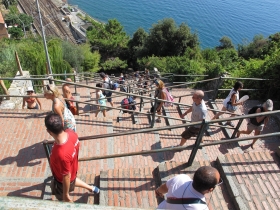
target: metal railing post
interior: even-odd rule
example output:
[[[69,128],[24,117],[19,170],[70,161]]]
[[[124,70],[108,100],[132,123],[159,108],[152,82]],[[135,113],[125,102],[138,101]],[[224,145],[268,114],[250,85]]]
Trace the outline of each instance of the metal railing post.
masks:
[[[49,164],[50,164],[50,152],[48,144],[48,140],[46,140],[43,142],[43,146],[48,160]]]
[[[77,93],[76,84],[76,75],[74,75],[74,80],[75,86],[74,84],[75,91],[75,95]]]
[[[141,95],[140,97],[140,113],[142,109],[142,107],[143,99]],[[142,93],[142,95],[143,95],[143,94]]]
[[[156,108],[158,97],[156,97],[155,100],[153,107],[154,107],[153,114],[152,115],[151,128],[155,127],[154,126],[155,121],[155,117],[157,106]]]
[[[237,124],[236,128],[235,128],[233,133],[231,137],[231,139],[234,139],[236,134],[237,134],[238,131],[244,119],[240,119]]]
[[[189,166],[191,166],[193,162],[200,145],[202,138],[208,126],[208,122],[207,124],[205,120],[203,120],[201,126],[199,133],[197,136],[196,141],[193,148],[187,164]]]
[[[212,100],[215,101],[216,98],[218,93],[218,90],[220,86],[220,81],[222,80],[222,76],[221,75],[217,81],[216,89],[215,90],[213,94]]]

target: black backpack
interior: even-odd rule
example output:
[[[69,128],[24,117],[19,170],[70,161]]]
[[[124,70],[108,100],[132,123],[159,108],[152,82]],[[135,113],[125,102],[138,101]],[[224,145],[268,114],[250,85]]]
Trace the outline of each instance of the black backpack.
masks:
[[[264,110],[263,106],[259,105],[253,107],[249,110],[248,114],[253,114],[257,112],[255,111],[259,108],[260,108],[262,113]],[[250,118],[250,122],[254,125],[259,126],[264,123],[264,120],[260,121],[262,122],[257,122],[256,117],[252,118]]]

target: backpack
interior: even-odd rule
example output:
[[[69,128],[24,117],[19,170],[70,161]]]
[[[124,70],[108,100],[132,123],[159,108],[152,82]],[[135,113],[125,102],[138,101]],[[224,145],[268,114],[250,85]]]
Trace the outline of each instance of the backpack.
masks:
[[[261,113],[262,111],[263,113],[264,109],[262,105],[258,105],[253,107],[249,110],[248,114],[253,114],[257,112],[255,111],[259,108],[261,109]],[[257,122],[256,117],[252,118],[250,118],[250,122],[254,125],[259,126],[263,124],[264,122],[264,118],[261,122]]]
[[[105,86],[104,84],[105,88],[113,90],[116,90],[119,86],[119,84],[115,82],[113,83],[109,78],[109,81],[108,82],[104,82]]]
[[[166,100],[169,102],[165,102],[164,105],[166,107],[173,106],[174,99],[168,90],[169,89],[164,88],[163,91],[165,93],[166,97]]]
[[[127,98],[124,98],[121,102],[121,106],[123,109],[127,109],[128,111],[129,107],[129,102]],[[127,113],[125,111],[122,112]]]

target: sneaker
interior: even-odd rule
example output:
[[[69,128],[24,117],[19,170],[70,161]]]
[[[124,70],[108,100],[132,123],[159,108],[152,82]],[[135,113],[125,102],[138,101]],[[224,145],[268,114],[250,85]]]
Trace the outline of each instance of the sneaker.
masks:
[[[230,121],[231,122],[227,122],[227,126],[228,125],[232,127],[235,127],[235,125]]]
[[[100,190],[98,187],[94,186],[92,186],[92,191],[91,191],[94,195],[99,194]]]

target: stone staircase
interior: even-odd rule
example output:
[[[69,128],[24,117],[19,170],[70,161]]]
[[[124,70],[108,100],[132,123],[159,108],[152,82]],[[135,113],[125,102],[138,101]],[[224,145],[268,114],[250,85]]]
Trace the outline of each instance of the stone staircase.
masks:
[[[76,189],[71,195],[76,204],[67,204],[38,200],[44,198],[51,199],[50,192],[48,186],[50,175],[48,164],[41,143],[43,139],[52,139],[45,131],[43,119],[47,113],[43,111],[17,110],[0,110],[0,139],[2,143],[0,158],[0,195],[5,197],[0,198],[8,207],[18,207],[15,199],[8,196],[17,196],[38,199],[33,202],[43,207],[49,206],[59,209],[67,208],[98,209],[121,209],[130,208],[155,209],[161,200],[155,196],[154,191],[159,185],[176,174],[186,173],[191,176],[198,167],[204,165],[211,165],[218,168],[224,179],[224,185],[219,186],[212,195],[207,195],[207,203],[209,203],[209,209],[275,209],[280,206],[279,179],[279,158],[274,154],[279,144],[279,139],[275,137],[265,141],[258,141],[258,146],[254,151],[247,146],[251,141],[210,146],[201,148],[196,155],[194,164],[190,167],[186,166],[191,150],[172,152],[167,152],[97,160],[83,161],[79,163],[78,177],[87,182],[101,187],[101,192],[99,196],[95,196],[81,189]],[[178,145],[184,128],[114,137],[81,141],[80,158],[104,155],[117,154],[163,148]],[[133,124],[129,114],[124,114],[121,121],[117,123],[118,110],[109,110],[106,118],[99,116],[95,118],[94,113],[88,112],[92,107],[80,104],[81,115],[76,116],[78,133],[79,137],[147,128],[150,126],[148,118],[143,115],[137,115],[138,122]],[[216,141],[224,141],[225,137],[223,132],[224,128],[210,126],[211,135],[205,136],[204,144]],[[90,92],[84,88],[77,88],[81,101],[90,100]],[[169,116],[178,117],[177,107],[173,106],[166,109]],[[191,89],[173,89],[172,93],[176,96],[184,95]],[[276,126],[269,126],[263,133],[274,132],[280,129]],[[51,103],[43,98],[44,110],[50,110]],[[181,103],[190,104],[191,96],[182,98]],[[29,205],[29,199],[15,198],[25,205]],[[169,120],[170,125],[183,124],[179,120]],[[146,103],[142,112],[146,113],[150,108],[150,103]],[[115,106],[119,106],[123,96],[115,99]],[[155,127],[167,126],[163,119],[161,123],[156,123]],[[193,145],[196,138],[191,138],[185,145]],[[243,130],[246,126],[246,120],[240,125]],[[221,110],[221,104],[217,100],[216,105]],[[214,114],[209,112],[209,120]],[[85,205],[80,203],[87,203],[92,205]]]

